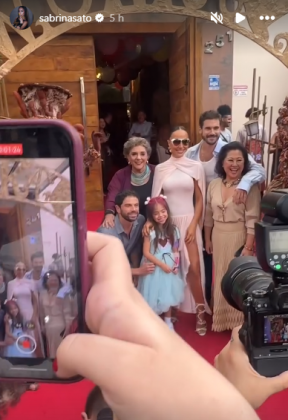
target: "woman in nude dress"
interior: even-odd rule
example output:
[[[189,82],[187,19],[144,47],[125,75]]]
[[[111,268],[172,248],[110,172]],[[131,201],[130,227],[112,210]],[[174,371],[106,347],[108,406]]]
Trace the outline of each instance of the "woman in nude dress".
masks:
[[[204,297],[205,272],[203,258],[203,247],[201,231],[204,219],[205,193],[206,189],[205,182],[205,175],[201,163],[186,158],[185,154],[190,144],[189,136],[185,128],[180,126],[173,129],[169,138],[168,144],[171,155],[170,159],[156,167],[153,183],[152,193],[152,197],[158,196],[162,193],[167,197],[167,201],[171,212],[172,221],[180,231],[180,270],[181,276],[187,284],[184,301],[180,308],[183,312],[197,313],[196,324],[196,332],[201,336],[206,335],[207,327],[205,317],[205,312],[211,313]]]
[[[38,316],[38,310],[37,293],[35,290],[35,286],[34,281],[25,278],[26,268],[24,263],[18,262],[15,266],[15,279],[8,282],[7,289],[7,299],[10,300],[14,299],[16,300],[26,328],[29,332],[29,334],[36,342],[36,351],[29,357],[44,357],[44,348],[40,330],[40,326]]]
[[[242,248],[241,256],[252,256],[254,248],[254,224],[259,220],[260,214],[260,189],[258,185],[254,185],[248,194],[245,204],[235,204],[232,199],[235,189],[241,180],[242,176],[246,174],[249,170],[249,165],[248,154],[244,146],[237,142],[231,142],[222,148],[219,153],[216,165],[215,170],[219,177],[210,183],[207,192],[207,202],[204,226],[205,230],[206,253],[213,254],[214,274],[215,272],[213,296],[214,303],[213,310],[213,319],[212,330],[218,332],[232,329],[243,322],[243,314],[231,307],[226,301],[221,292],[221,282],[224,275],[228,268],[229,264],[238,250]],[[212,230],[212,240],[210,240],[211,236]]]
[[[43,284],[44,290],[40,294],[39,302],[42,330],[46,337],[48,357],[55,358],[57,349],[65,336],[69,333],[69,329],[73,320],[71,306],[70,298],[68,295],[63,298],[58,298],[57,294],[62,286],[61,278],[56,271],[48,271],[43,278]]]

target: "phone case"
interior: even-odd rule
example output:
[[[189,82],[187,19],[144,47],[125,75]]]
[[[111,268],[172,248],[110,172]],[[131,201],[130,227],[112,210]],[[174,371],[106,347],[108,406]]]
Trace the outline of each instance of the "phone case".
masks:
[[[85,304],[90,287],[90,283],[88,267],[87,234],[87,227],[85,203],[85,189],[84,176],[83,153],[83,147],[79,134],[73,126],[63,121],[54,119],[26,119],[16,120],[12,119],[10,120],[0,120],[0,127],[22,127],[37,128],[53,126],[65,131],[68,135],[73,145],[74,166],[76,185],[71,187],[75,190],[77,217],[77,243],[75,243],[75,251],[77,248],[77,252],[79,261],[79,268],[78,272],[81,280],[81,308],[83,313],[82,316],[84,320]],[[62,380],[56,376],[50,380],[43,379],[43,382],[64,383],[68,383],[75,382],[82,379],[80,377]],[[7,378],[1,378],[4,379],[13,379],[13,381],[36,381],[32,378]],[[78,321],[75,319],[71,327],[75,331],[78,327]],[[85,331],[80,332],[88,332],[88,328],[84,326]],[[37,378],[37,382],[42,382],[42,381]]]
[[[240,257],[244,248],[244,245],[242,246],[238,249],[234,255],[234,257]]]

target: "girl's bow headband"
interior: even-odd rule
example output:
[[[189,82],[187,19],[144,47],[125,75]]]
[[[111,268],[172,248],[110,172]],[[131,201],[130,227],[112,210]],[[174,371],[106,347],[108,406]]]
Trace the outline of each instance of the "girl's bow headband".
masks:
[[[148,205],[149,201],[150,203],[151,197],[147,197],[147,198],[144,204],[147,205]],[[159,197],[163,198],[161,199],[167,200],[167,197],[161,194]],[[155,196],[154,198],[156,198]]]

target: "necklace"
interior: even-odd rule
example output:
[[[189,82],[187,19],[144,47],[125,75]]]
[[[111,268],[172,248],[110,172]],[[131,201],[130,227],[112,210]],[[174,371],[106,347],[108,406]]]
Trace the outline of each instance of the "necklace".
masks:
[[[226,188],[231,188],[231,187],[239,184],[240,180],[241,179],[234,180],[236,181],[226,182],[228,181],[223,179],[222,181]]]
[[[150,176],[151,171],[148,165],[146,165],[144,172],[139,174],[131,172],[131,184],[135,186],[141,186],[147,183]]]

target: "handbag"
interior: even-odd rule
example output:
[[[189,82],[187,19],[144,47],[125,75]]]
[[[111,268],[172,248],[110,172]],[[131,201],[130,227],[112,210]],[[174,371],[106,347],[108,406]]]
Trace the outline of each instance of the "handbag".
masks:
[[[166,258],[167,256],[168,262],[170,258],[170,262],[172,261],[174,265],[173,270],[178,269],[179,267],[179,262],[177,263],[173,257],[175,256],[172,257],[171,253],[163,253],[162,258],[163,262],[167,265],[170,265],[168,264],[167,263]]]

